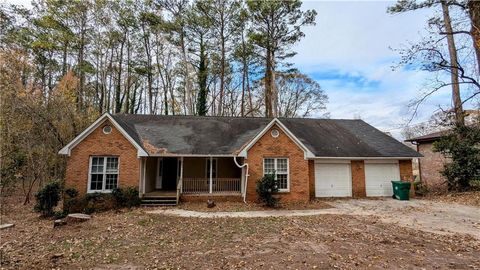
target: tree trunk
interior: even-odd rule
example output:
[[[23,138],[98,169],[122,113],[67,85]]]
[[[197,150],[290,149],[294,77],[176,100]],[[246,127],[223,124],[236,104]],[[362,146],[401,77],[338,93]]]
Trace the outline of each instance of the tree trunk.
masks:
[[[471,21],[471,34],[474,47],[476,53],[477,65],[477,73],[480,69],[480,1],[472,0],[468,1],[468,9]]]
[[[221,27],[220,31],[221,45],[221,57],[220,78],[220,83],[219,96],[218,111],[218,115],[222,116],[223,112],[223,106],[225,82],[225,72],[226,52],[225,46],[224,25],[224,20],[223,15],[222,13],[221,20]]]
[[[272,98],[273,88],[273,71],[272,54],[270,49],[267,49],[266,58],[266,62],[265,77],[264,81],[265,85],[265,116],[268,117],[274,117],[273,112],[273,102]]]
[[[150,49],[149,38],[147,35],[145,28],[145,23],[142,23],[142,27],[144,44],[147,60],[147,80],[148,96],[149,102],[148,100],[149,109],[149,113],[151,114],[155,113],[153,111],[153,89],[152,85],[153,81],[152,75],[151,64],[151,54]]]
[[[122,108],[121,89],[122,70],[123,56],[124,45],[126,37],[126,32],[124,35],[124,39],[121,43],[119,59],[118,74],[116,89],[115,94],[115,113],[120,113]]]
[[[448,6],[446,0],[441,0],[444,22],[445,29],[447,34],[447,40],[450,57],[451,74],[452,92],[452,100],[454,105],[454,109],[456,121],[457,126],[464,126],[464,118],[461,98],[460,93],[460,88],[458,74],[458,63],[457,52],[455,44],[449,11]]]

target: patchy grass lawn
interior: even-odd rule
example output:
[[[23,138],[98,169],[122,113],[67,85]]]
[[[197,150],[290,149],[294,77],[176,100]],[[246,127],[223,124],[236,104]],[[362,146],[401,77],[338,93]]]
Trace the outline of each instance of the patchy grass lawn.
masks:
[[[10,200],[11,207],[5,218],[15,223],[15,227],[0,231],[2,267],[8,269],[43,269],[50,268],[73,269],[81,268],[112,269],[152,269],[156,268],[165,269],[175,268],[188,269],[224,269],[239,268],[246,269],[269,268],[279,269],[348,268],[436,268],[480,268],[480,242],[466,236],[448,236],[422,232],[380,222],[377,218],[340,215],[326,215],[310,217],[282,218],[223,218],[213,219],[183,218],[145,214],[144,208],[97,214],[88,222],[52,229],[52,220],[43,220],[15,200]]]

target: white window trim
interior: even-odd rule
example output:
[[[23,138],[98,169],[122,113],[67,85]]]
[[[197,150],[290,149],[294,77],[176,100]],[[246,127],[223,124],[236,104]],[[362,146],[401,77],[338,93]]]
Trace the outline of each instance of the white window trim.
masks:
[[[117,159],[118,163],[117,176],[117,188],[118,188],[120,180],[120,157],[118,156],[108,156],[97,155],[93,156],[90,156],[89,159],[88,178],[87,189],[87,193],[110,193],[113,191],[110,189],[105,189],[106,185],[106,172],[107,158],[112,157],[118,158]],[[91,190],[91,178],[92,172],[91,174],[93,158],[103,158],[104,161],[103,170],[102,186],[102,190]]]
[[[279,188],[278,192],[281,193],[291,192],[290,191],[290,175],[289,162],[289,158],[287,157],[264,157],[263,160],[263,176],[265,176],[266,175],[265,170],[265,159],[273,159],[274,161],[274,165],[275,177],[276,179],[277,169],[277,159],[286,159],[287,161],[287,189],[281,189]]]

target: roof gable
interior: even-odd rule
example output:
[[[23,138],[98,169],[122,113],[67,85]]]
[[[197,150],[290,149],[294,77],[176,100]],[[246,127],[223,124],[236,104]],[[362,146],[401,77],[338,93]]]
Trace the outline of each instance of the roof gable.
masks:
[[[108,120],[133,146],[137,149],[137,156],[148,156],[147,152],[136,142],[136,140],[131,137],[131,133],[127,132],[124,128],[117,123],[110,114],[106,113],[100,117],[69,143],[61,149],[58,153],[64,155],[70,156],[72,149],[76,146],[96,129],[101,126],[104,122]]]
[[[305,158],[313,158],[314,154],[291,132],[279,119],[275,118],[260,132],[246,145],[242,148],[238,156],[247,157],[248,153],[248,151],[259,140],[264,136],[266,132],[276,125],[302,150],[304,151],[304,154]]]
[[[361,158],[365,159],[386,158],[409,158],[420,157],[420,154],[391,137],[378,130],[361,120],[317,119],[295,118],[267,118],[241,117],[188,116],[140,115],[118,114],[114,115],[104,114],[58,153],[69,155],[71,149],[104,121],[108,118],[138,150],[138,156],[246,156],[248,151],[256,141],[264,135],[273,125],[277,125],[281,130],[305,152],[305,158]]]

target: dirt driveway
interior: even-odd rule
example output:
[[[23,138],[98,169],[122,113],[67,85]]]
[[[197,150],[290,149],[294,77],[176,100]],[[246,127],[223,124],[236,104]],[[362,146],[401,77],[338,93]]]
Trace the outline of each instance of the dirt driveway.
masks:
[[[252,211],[241,211],[237,212],[225,211],[214,212],[192,211],[177,208],[159,209],[146,212],[148,213],[175,216],[179,217],[202,218],[254,218],[277,217],[290,217],[311,216],[331,214],[337,215],[374,216],[381,221],[387,223],[392,223],[404,227],[441,234],[460,234],[469,235],[480,240],[480,207],[463,205],[454,203],[447,203],[424,200],[420,200],[400,201],[386,198],[384,199],[358,199],[336,200],[328,203],[333,207],[322,209],[300,210],[274,210]]]
[[[335,209],[334,213],[340,214],[363,215],[370,215],[377,216],[383,222],[396,224],[400,226],[407,227],[424,231],[442,234],[465,234],[470,235],[480,240],[480,207],[469,206],[453,203],[446,203],[423,200],[400,201],[391,199],[368,200],[354,199],[356,200],[337,200],[330,203]]]

